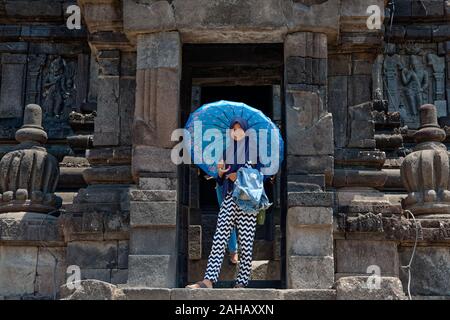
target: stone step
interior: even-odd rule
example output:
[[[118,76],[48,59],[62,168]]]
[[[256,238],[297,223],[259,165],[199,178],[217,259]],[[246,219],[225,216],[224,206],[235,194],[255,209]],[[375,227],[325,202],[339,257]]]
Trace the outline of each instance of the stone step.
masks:
[[[129,287],[126,285],[119,285],[127,300],[336,300],[336,291],[332,289],[317,290],[313,289],[196,289],[198,290],[180,288],[174,289],[165,289],[142,287]]]

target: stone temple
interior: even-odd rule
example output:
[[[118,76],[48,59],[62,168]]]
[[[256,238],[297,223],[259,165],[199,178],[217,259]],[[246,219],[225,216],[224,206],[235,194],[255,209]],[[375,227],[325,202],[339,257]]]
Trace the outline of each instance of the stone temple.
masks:
[[[0,299],[229,299],[408,299],[450,299],[450,116],[450,1],[440,0],[111,0],[0,0]],[[252,280],[248,289],[227,290],[237,269],[225,261],[215,290],[186,290],[185,285],[201,279],[212,242],[218,208],[213,181],[205,178],[194,165],[174,165],[169,155],[176,142],[171,140],[172,131],[184,125],[190,113],[202,104],[224,99],[244,102],[263,111],[279,125],[286,142],[286,159],[274,185],[266,188],[273,205],[263,225],[258,225],[255,243]]]

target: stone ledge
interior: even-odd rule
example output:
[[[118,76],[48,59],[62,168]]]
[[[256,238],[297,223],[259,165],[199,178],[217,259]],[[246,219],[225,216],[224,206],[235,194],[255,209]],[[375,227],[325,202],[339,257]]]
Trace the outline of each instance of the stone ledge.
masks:
[[[320,290],[322,289],[199,289],[195,290],[191,289],[179,288],[172,289],[166,288],[136,287],[130,287],[127,285],[120,285],[116,286],[99,281],[85,280],[81,282],[82,287],[78,290],[72,291],[65,289],[62,296],[60,298],[66,300],[81,300],[85,299],[100,300],[237,300],[336,300],[336,290],[330,289]],[[94,288],[98,286],[97,290]]]
[[[333,207],[334,201],[334,194],[330,192],[288,192],[288,206],[291,207]]]

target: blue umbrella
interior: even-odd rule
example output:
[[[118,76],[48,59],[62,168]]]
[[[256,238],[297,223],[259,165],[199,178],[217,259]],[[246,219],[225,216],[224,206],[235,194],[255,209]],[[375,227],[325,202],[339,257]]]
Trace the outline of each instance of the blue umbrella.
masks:
[[[231,142],[229,138],[229,130],[232,119],[238,117],[244,119],[248,122],[248,130],[253,129],[256,134],[258,145],[258,156],[264,155],[266,160],[259,164],[262,167],[273,168],[273,160],[278,162],[277,169],[283,160],[284,148],[284,143],[278,128],[270,119],[259,110],[242,103],[221,100],[217,102],[206,104],[201,107],[191,114],[186,124],[185,128],[188,134],[184,136],[185,148],[190,151],[191,160],[208,175],[215,178],[217,177],[217,164],[222,158],[223,152]],[[210,129],[216,133],[220,133],[223,138],[222,144],[222,148],[213,158],[209,158],[205,162],[204,151],[215,140],[203,134]],[[274,145],[276,149],[272,150]]]

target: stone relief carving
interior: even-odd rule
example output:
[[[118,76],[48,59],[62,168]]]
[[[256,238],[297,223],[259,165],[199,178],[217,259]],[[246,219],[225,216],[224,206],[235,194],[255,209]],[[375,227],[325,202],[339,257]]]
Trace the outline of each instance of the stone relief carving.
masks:
[[[75,106],[76,92],[75,82],[74,80],[76,69],[75,62],[68,62],[60,56],[49,56],[47,67],[44,73],[42,88],[42,98],[43,108],[45,112],[45,118],[66,118]]]
[[[423,104],[432,103],[437,106],[438,117],[442,117],[447,116],[447,102],[445,99],[445,63],[444,58],[437,55],[431,49],[424,46],[423,48],[418,45],[404,44],[406,45],[398,45],[392,55],[385,55],[382,66],[377,67],[382,69],[382,76],[383,88],[376,88],[373,90],[382,90],[385,99],[388,100],[388,108],[390,112],[400,112],[402,123],[412,129],[417,129],[419,126],[419,109]],[[379,74],[379,70],[374,70],[374,74]]]

